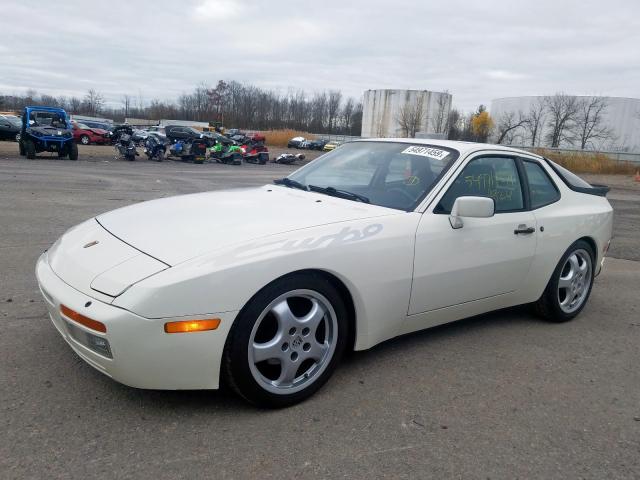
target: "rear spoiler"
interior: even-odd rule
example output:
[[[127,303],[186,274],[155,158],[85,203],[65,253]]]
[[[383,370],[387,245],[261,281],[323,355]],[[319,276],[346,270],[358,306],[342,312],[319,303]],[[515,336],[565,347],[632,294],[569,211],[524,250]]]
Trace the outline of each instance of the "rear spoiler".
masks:
[[[598,196],[606,197],[607,193],[610,191],[610,187],[606,185],[598,184],[590,184],[591,186],[590,188],[568,185],[570,189],[571,189],[577,192]]]
[[[571,190],[581,193],[598,196],[605,197],[610,190],[610,186],[599,184],[592,184],[588,183],[583,179],[568,171],[567,174],[575,176],[577,181],[583,182],[585,186],[576,185],[570,181],[554,162],[544,156],[543,158],[546,162]]]

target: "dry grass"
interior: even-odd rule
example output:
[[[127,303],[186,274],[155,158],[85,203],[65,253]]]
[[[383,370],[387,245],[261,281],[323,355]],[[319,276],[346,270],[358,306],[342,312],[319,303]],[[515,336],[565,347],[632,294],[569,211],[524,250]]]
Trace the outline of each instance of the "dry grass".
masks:
[[[623,162],[614,160],[606,155],[601,153],[579,152],[559,152],[551,150],[541,149],[537,149],[536,153],[550,159],[575,173],[612,174],[633,175],[640,166],[631,162]]]
[[[259,132],[265,136],[267,145],[277,147],[286,147],[288,142],[291,138],[300,136],[311,140],[315,139],[315,136],[307,132],[303,132],[290,129],[283,129],[279,130],[271,130]]]

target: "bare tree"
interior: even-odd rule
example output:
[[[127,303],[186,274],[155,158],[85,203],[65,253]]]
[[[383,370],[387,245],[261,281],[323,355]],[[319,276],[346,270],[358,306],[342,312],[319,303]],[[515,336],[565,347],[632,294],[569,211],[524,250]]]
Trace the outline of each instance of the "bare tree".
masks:
[[[83,107],[85,111],[88,115],[95,115],[99,113],[101,109],[104,104],[104,99],[103,95],[94,89],[89,89],[87,93],[84,98],[84,102]]]
[[[448,118],[450,107],[450,103],[449,98],[448,91],[445,90],[444,94],[440,94],[437,99],[436,106],[436,110],[432,119],[431,120],[431,124],[433,129],[435,133],[444,133],[448,132]]]
[[[558,148],[563,141],[572,145],[574,141],[573,132],[579,109],[579,103],[576,97],[567,95],[563,93],[556,93],[555,95],[545,98],[545,103],[549,118],[547,125],[550,131],[547,135],[547,139],[551,147]]]
[[[447,116],[446,130],[445,131],[447,134],[447,138],[451,140],[459,140],[461,137],[461,120],[463,116],[457,108],[452,108],[449,112]]]
[[[329,133],[332,133],[335,125],[334,124],[339,112],[341,102],[342,98],[342,93],[338,90],[330,90],[328,95],[327,112]]]
[[[501,144],[505,139],[509,139],[509,144],[513,139],[514,135],[518,129],[522,128],[527,123],[527,119],[521,111],[516,112],[512,111],[508,111],[501,114],[497,121],[496,131],[497,137],[496,143]]]
[[[132,97],[128,94],[124,94],[122,97],[122,102],[124,106],[124,114],[125,118],[129,116],[129,112],[131,104]]]
[[[593,142],[597,140],[604,141],[611,139],[613,135],[612,129],[605,125],[605,116],[608,105],[605,99],[598,97],[588,97],[581,99],[578,103],[578,107],[577,118],[575,124],[575,128],[580,144],[580,148],[583,150],[588,147],[594,147]]]
[[[82,107],[82,100],[77,97],[74,96],[69,98],[69,105],[71,113],[75,113],[75,114],[79,113]]]
[[[414,138],[417,131],[419,131],[422,125],[424,106],[424,95],[418,95],[414,104],[407,102],[399,109],[396,119],[402,131],[404,137],[410,138]]]
[[[343,107],[341,112],[342,122],[345,132],[350,133],[351,131],[352,118],[354,111],[355,106],[355,102],[353,98],[349,97],[345,103]]]
[[[545,121],[546,111],[546,102],[542,99],[537,99],[530,107],[529,112],[526,118],[526,122],[523,126],[527,133],[532,147],[539,145],[540,138]]]

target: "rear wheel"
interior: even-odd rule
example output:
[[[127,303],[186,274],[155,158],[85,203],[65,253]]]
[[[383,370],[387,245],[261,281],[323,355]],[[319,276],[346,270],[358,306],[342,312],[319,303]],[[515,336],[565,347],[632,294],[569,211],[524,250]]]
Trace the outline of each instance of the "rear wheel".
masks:
[[[579,240],[570,246],[559,262],[542,296],[534,305],[536,312],[545,319],[554,322],[563,322],[571,320],[579,314],[586,304],[591,292],[594,276],[594,262],[595,254],[590,244],[583,240]]]
[[[285,407],[302,401],[317,391],[331,376],[346,346],[347,332],[347,312],[341,297],[335,287],[324,278],[316,274],[300,273],[285,277],[270,284],[254,296],[238,315],[230,332],[225,346],[223,375],[226,382],[244,398],[257,405],[274,408]]]
[[[26,156],[29,159],[35,159],[36,155],[35,145],[32,140],[28,140],[24,142],[24,148]]]
[[[72,141],[69,144],[68,150],[69,149],[68,155],[70,160],[78,160],[78,147],[76,143]]]

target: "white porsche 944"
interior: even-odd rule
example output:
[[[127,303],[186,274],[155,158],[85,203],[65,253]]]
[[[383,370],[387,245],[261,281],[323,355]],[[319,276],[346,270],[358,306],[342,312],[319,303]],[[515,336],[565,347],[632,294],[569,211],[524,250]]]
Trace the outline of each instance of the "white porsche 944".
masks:
[[[363,350],[396,336],[505,307],[531,303],[539,314],[553,322],[569,321],[583,310],[608,248],[612,232],[612,209],[606,198],[607,187],[591,185],[555,163],[531,153],[492,145],[417,139],[380,139],[349,142],[268,186],[195,194],[144,202],[97,216],[67,231],[37,262],[36,275],[52,321],[72,349],[90,365],[127,386],[152,389],[217,389],[222,382],[253,403],[275,407],[290,405],[312,395],[328,380],[346,349]]]

